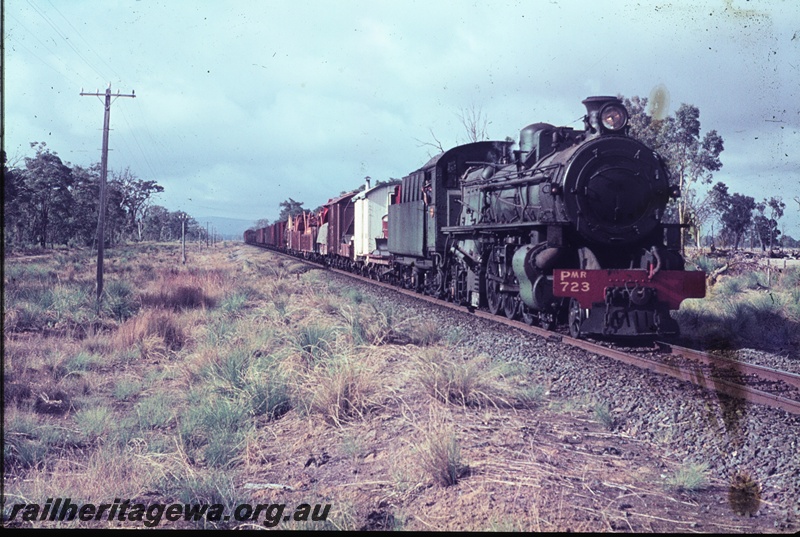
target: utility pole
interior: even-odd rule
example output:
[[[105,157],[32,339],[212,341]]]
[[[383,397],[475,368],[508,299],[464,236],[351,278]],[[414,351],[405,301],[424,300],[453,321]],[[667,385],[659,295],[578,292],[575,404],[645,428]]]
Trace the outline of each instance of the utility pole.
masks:
[[[207,248],[210,247],[209,228],[209,222],[207,222],[206,229],[206,244]]]
[[[181,239],[182,243],[182,264],[186,265],[186,252],[185,233],[185,229],[187,216],[186,213],[181,213],[180,218],[182,225]]]
[[[105,220],[106,202],[107,165],[108,161],[108,144],[110,117],[110,109],[112,101],[111,85],[110,83],[104,94],[98,92],[92,93],[85,93],[81,90],[80,96],[95,96],[99,97],[105,94],[104,110],[105,108],[101,162],[101,169],[99,211],[97,230],[97,242],[98,246],[97,267],[97,284],[96,295],[99,308],[103,287],[104,234]],[[133,89],[131,94],[120,94],[119,92],[113,97],[127,97],[136,98]]]

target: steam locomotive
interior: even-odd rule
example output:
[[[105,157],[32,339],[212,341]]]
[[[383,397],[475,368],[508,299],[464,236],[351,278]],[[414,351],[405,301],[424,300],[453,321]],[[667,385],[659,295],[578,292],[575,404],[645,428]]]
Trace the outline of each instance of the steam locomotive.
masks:
[[[585,99],[584,130],[536,122],[522,129],[517,150],[513,141],[484,141],[457,146],[435,157],[397,183],[385,183],[329,200],[318,215],[305,213],[263,229],[245,232],[245,242],[276,248],[390,282],[463,305],[472,310],[479,308],[551,329],[566,324],[571,335],[644,336],[677,334],[678,326],[669,314],[685,299],[705,296],[705,274],[699,271],[686,271],[680,251],[680,225],[662,222],[669,199],[680,197],[678,188],[669,184],[667,170],[659,154],[628,135],[628,113],[619,98],[596,96]]]

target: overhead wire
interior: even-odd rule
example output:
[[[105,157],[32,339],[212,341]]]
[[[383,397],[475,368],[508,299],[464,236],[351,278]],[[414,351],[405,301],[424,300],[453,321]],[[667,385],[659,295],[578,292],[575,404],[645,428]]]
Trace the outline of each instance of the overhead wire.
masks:
[[[85,70],[77,69],[74,63],[69,62],[64,49],[59,49],[57,39],[62,40],[79,61],[103,80],[109,80],[108,73],[112,73],[119,84],[122,80],[122,76],[102,58],[84,36],[54,4],[51,0],[46,1],[61,19],[57,20],[46,12],[43,6],[38,5],[32,0],[26,0],[29,6],[54,32],[49,39],[52,44],[43,41],[39,36],[48,34],[43,31],[33,32],[14,15],[9,15],[16,23],[35,39],[41,49],[47,52],[49,60],[38,54],[13,34],[8,35],[26,51],[75,87],[86,87],[92,84],[75,80],[85,78]],[[127,106],[117,107],[122,119],[128,127],[126,132],[119,131],[114,139],[119,140],[121,150],[126,153],[131,161],[142,163],[145,173],[155,180],[157,176],[152,157],[156,156],[158,161],[166,161],[166,155],[151,128],[144,113],[134,113],[136,120],[130,118]],[[201,209],[214,209],[216,208],[196,204],[189,198],[184,202]],[[78,50],[78,38],[94,57]],[[135,98],[133,105],[141,111],[141,106]],[[97,96],[102,104],[103,99]],[[58,62],[54,67],[53,61]],[[137,152],[141,157],[136,156]]]
[[[84,57],[81,53],[61,31],[56,25],[39,7],[34,4],[32,0],[27,0],[27,2],[31,7],[56,33],[84,63],[98,75],[101,79],[105,80],[104,75],[91,63]]]
[[[60,76],[80,87],[81,83],[69,75],[69,70],[61,58],[42,41],[36,33],[32,31],[17,18],[14,15],[8,14],[9,17],[14,20],[16,24],[27,32],[48,52],[59,61],[64,69],[61,71],[47,60],[35,52],[30,48],[18,37],[9,31],[6,37],[11,39],[46,66],[51,69]]]
[[[93,54],[102,62],[105,67],[115,75],[117,79],[121,82],[122,78],[116,71],[113,66],[109,64],[97,53],[88,41],[84,37],[81,32],[74,27],[71,23],[63,14],[53,3],[51,0],[48,0],[48,2],[51,6],[82,40]]]
[[[122,76],[98,54],[94,47],[89,43],[83,35],[57,7],[49,0],[48,3],[72,31],[60,26],[47,14],[43,7],[39,6],[32,0],[27,0],[27,4],[43,20],[80,60],[83,64],[93,71],[102,80],[108,80],[107,73],[112,73],[118,82],[122,82]],[[76,87],[84,87],[88,84],[78,82],[71,76],[73,69],[80,78],[80,73],[69,66],[61,51],[54,50],[39,38],[36,32],[32,31],[15,16],[10,15],[18,25],[29,33],[41,46],[45,50],[60,63],[63,69],[59,69],[37,54],[18,39],[13,36],[14,40],[29,53]],[[129,118],[123,107],[120,107],[121,116],[128,126],[134,144],[130,144],[124,133],[120,132],[118,137],[132,161],[137,160],[135,148],[141,156],[142,161],[152,179],[156,180],[156,173],[144,147],[136,133],[136,129]],[[76,47],[70,34],[79,38],[102,65],[93,62]],[[160,152],[160,146],[156,141],[149,128],[146,121],[135,126],[144,130],[152,143],[151,148]],[[103,99],[97,96],[102,104]],[[55,39],[51,38],[55,44]]]
[[[156,175],[150,162],[146,154],[141,145],[134,129],[129,120],[127,113],[123,110],[121,114],[123,119],[128,126],[130,134],[133,139],[143,158],[144,162],[150,173],[151,179],[155,180]]]

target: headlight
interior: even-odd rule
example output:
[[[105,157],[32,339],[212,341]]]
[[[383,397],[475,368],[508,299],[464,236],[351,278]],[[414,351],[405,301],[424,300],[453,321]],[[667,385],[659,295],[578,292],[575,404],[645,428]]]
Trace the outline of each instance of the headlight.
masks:
[[[601,112],[601,122],[604,128],[613,131],[617,131],[621,129],[626,125],[628,117],[626,111],[623,107],[615,104],[610,104],[603,108]]]

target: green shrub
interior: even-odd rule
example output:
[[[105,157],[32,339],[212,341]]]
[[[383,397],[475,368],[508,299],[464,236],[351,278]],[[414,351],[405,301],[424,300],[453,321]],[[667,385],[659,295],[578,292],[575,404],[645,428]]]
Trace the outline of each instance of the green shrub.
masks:
[[[249,300],[249,294],[247,290],[240,290],[232,293],[223,298],[218,307],[226,314],[231,315],[235,315],[244,310]]]
[[[458,358],[451,358],[448,354],[446,349],[436,348],[430,348],[421,354],[421,366],[418,372],[418,379],[428,392],[434,397],[442,402],[470,406],[499,405],[507,405],[505,389],[498,383],[499,370],[488,365],[483,357],[465,360]]]
[[[438,425],[425,432],[423,441],[416,449],[422,467],[433,479],[438,484],[445,487],[455,485],[462,476],[468,471],[468,467],[463,463],[459,444],[455,433],[450,426]]]
[[[253,426],[248,418],[250,409],[244,398],[238,397],[231,398],[223,395],[207,393],[204,389],[194,390],[190,397],[189,406],[180,419],[180,430],[185,444],[191,449],[200,449],[207,464],[214,467],[224,467],[231,463],[238,453],[247,430]]]
[[[265,415],[270,419],[277,419],[291,409],[290,395],[286,381],[276,370],[266,373],[254,373],[252,378],[246,385],[244,390],[250,402],[251,410],[255,416]]]
[[[434,345],[442,339],[442,335],[440,331],[439,325],[436,321],[430,320],[415,322],[404,332],[410,343],[422,346],[427,346]]]
[[[107,434],[113,423],[113,412],[109,407],[102,405],[95,405],[77,411],[74,418],[77,425],[87,440],[93,441]]]
[[[4,430],[4,467],[6,471],[18,468],[22,469],[41,466],[44,462],[49,449],[49,445],[40,438],[41,429],[35,415],[19,411],[5,417]]]
[[[298,327],[294,335],[294,340],[295,344],[305,355],[309,363],[314,364],[326,357],[330,355],[337,332],[335,328],[314,323],[310,323]]]
[[[175,399],[168,393],[161,392],[141,400],[135,405],[134,409],[138,417],[139,425],[142,430],[146,430],[167,427],[175,417]]]
[[[112,280],[107,283],[104,287],[104,310],[116,320],[121,322],[135,315],[139,308],[139,302],[130,284],[124,281]]]
[[[220,385],[231,390],[239,390],[243,389],[246,383],[246,379],[247,371],[251,364],[253,359],[252,355],[247,349],[239,348],[230,349],[224,348],[213,356],[208,367],[205,371],[207,378]]]
[[[699,491],[706,487],[708,483],[707,474],[708,466],[705,462],[698,464],[688,464],[677,469],[667,480],[667,484],[677,488],[677,489],[687,491]]]
[[[359,289],[349,288],[342,295],[342,296],[355,304],[360,304],[365,301],[364,294]]]
[[[298,400],[299,405],[307,411],[320,414],[330,423],[338,426],[350,420],[361,418],[377,405],[378,384],[373,371],[370,367],[348,356],[336,356],[331,358],[322,366],[318,366],[308,373],[298,387],[295,396]]]
[[[701,256],[686,264],[689,269],[693,263],[697,269],[709,274],[722,266],[726,263],[726,259],[714,258],[710,258],[706,256]]]
[[[612,414],[609,404],[604,402],[599,402],[593,406],[593,413],[598,422],[602,424],[607,429],[611,431],[616,427],[616,420]]]
[[[68,327],[87,324],[94,316],[92,310],[92,301],[91,294],[86,289],[76,285],[58,285],[50,290],[52,296],[51,303],[52,316],[56,325]]]
[[[82,351],[67,359],[63,364],[67,374],[89,371],[95,371],[101,369],[104,365],[104,358],[100,355],[83,351]]]
[[[713,288],[713,293],[723,298],[731,299],[743,290],[742,280],[738,277],[732,277],[728,276],[728,277],[721,278]]]
[[[143,390],[142,383],[136,380],[122,379],[115,384],[112,392],[112,396],[119,401],[130,401]]]

